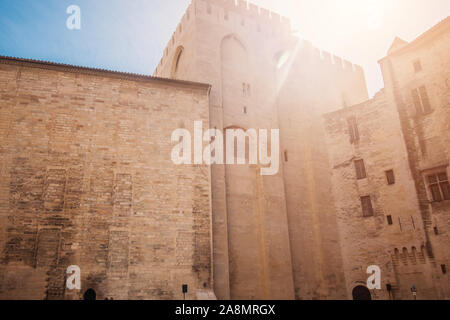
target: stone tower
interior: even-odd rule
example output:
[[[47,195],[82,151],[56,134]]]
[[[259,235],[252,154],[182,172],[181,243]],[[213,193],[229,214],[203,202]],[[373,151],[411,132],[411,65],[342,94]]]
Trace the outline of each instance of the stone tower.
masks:
[[[325,186],[330,185],[329,163],[325,148],[321,114],[348,105],[367,100],[368,96],[362,69],[313,47],[310,43],[299,40],[291,34],[289,20],[245,1],[223,0],[193,0],[172,37],[154,74],[158,77],[197,81],[212,84],[210,100],[210,127],[225,130],[229,128],[280,129],[280,169],[275,176],[261,176],[258,167],[253,165],[212,165],[212,180],[214,289],[218,299],[264,299],[341,298],[347,296],[343,277],[340,245],[331,192]]]

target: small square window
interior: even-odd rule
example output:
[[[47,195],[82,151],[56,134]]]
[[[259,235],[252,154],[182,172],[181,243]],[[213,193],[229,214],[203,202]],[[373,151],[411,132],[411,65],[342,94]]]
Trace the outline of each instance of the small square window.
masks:
[[[447,265],[443,264],[441,266],[442,273],[445,274],[447,273],[446,266]]]
[[[394,172],[393,170],[389,170],[385,172],[387,180],[388,185],[392,185],[395,184],[395,177]]]
[[[362,198],[361,196],[361,201],[363,213],[363,217],[369,217],[374,215],[374,213],[370,196],[363,196]]]
[[[414,70],[416,73],[421,71],[422,69],[421,63],[420,60],[416,60],[415,62],[414,60],[413,67],[414,65]]]
[[[393,225],[393,220],[391,215],[388,215],[387,217],[387,221],[389,225]]]

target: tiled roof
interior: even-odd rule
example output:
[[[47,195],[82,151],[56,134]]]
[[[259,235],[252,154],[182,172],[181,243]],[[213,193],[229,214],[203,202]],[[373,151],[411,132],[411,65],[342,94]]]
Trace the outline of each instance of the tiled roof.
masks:
[[[13,57],[0,55],[0,63],[9,64],[25,64],[34,67],[64,71],[95,75],[110,76],[123,79],[136,80],[167,83],[174,85],[203,88],[209,90],[210,86],[209,84],[180,80],[155,77],[148,75],[122,72],[98,68],[94,68],[53,62],[47,61]]]

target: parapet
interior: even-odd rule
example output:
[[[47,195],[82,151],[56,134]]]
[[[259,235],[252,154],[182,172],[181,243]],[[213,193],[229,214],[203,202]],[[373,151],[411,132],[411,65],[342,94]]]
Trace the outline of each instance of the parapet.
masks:
[[[333,70],[336,72],[348,73],[352,73],[356,75],[363,75],[364,73],[363,69],[360,65],[354,64],[351,62],[338,56],[324,50],[322,50],[316,47],[309,41],[305,40],[301,40],[301,45],[302,50],[309,52],[310,56],[319,64],[325,68],[329,67],[330,71]]]
[[[250,19],[257,23],[254,24],[255,32],[268,31],[274,35],[280,35],[284,34],[290,36],[291,34],[290,20],[286,17],[282,16],[275,12],[267,10],[247,1],[241,0],[192,0],[188,8],[164,50],[160,61],[154,72],[154,76],[159,76],[162,68],[176,48],[178,42],[177,41],[182,35],[186,28],[186,25],[197,17],[212,17],[217,24],[224,23],[228,20],[231,13],[242,17],[243,21]]]
[[[434,257],[429,255],[424,245],[421,245],[419,250],[415,247],[410,247],[396,248],[391,252],[391,256],[393,260],[395,265],[399,265],[401,264],[405,265],[412,264],[426,264],[428,261],[433,263]]]
[[[268,10],[250,2],[243,0],[192,0],[192,3],[198,8],[206,7],[207,13],[215,10],[215,11],[219,10],[223,12],[232,12],[245,18],[250,19],[255,19],[258,23],[260,25],[266,28],[271,28],[280,29],[290,34],[291,29],[290,26],[290,19],[279,14],[273,11]],[[198,13],[202,13],[202,10],[197,10]]]
[[[181,37],[187,26],[190,21],[192,21],[196,13],[196,10],[194,0],[193,0],[188,7],[179,23],[178,24],[170,39],[167,44],[162,53],[161,59],[160,60],[154,71],[153,76],[160,76],[161,69],[167,61],[167,60],[171,58],[171,55],[176,48],[178,41]]]
[[[200,16],[209,16],[213,17],[215,23],[226,23],[226,19],[228,19],[231,12],[240,16],[244,19],[253,19],[256,23],[255,32],[262,30],[270,30],[291,36],[290,19],[277,13],[260,7],[244,0],[192,0],[182,19],[176,29],[163,52],[162,57],[155,71],[154,75],[159,75],[159,72],[167,61],[172,55],[178,44],[178,40],[186,29],[187,24],[191,21]],[[352,64],[350,61],[343,59],[326,51],[321,50],[313,46],[311,42],[302,39],[301,45],[305,50],[309,50],[314,58],[326,69],[328,65],[333,72],[354,73],[359,76],[363,75],[363,70],[361,66]]]

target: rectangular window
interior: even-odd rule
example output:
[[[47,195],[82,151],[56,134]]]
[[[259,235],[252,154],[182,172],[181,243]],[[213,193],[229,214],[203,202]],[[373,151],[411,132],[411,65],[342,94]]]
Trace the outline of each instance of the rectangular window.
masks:
[[[212,13],[212,9],[210,4],[208,4],[207,7],[207,13],[210,14]]]
[[[442,172],[437,174],[428,175],[427,180],[430,192],[432,196],[433,201],[438,202],[445,200],[450,200],[450,187],[447,174],[446,172]]]
[[[369,217],[374,215],[371,199],[371,197],[369,196],[364,196],[362,198],[361,196],[361,201],[363,213],[364,218],[365,217]]]
[[[446,274],[447,273],[446,266],[444,263],[442,266],[441,264],[441,269],[443,274]]]
[[[389,225],[393,225],[393,223],[392,216],[390,215],[387,216],[387,221]]]
[[[285,149],[284,154],[285,162],[288,162],[288,151],[286,150]]]
[[[431,106],[426,88],[425,86],[422,86],[418,88],[413,90],[412,91],[412,95],[417,114],[426,114],[432,111]]]
[[[349,129],[350,141],[352,143],[359,141],[359,132],[355,116],[347,119]]]
[[[391,185],[395,184],[395,177],[394,172],[393,170],[389,170],[385,172],[386,174],[387,181],[388,185]]]
[[[366,177],[366,171],[365,169],[364,160],[360,159],[361,160],[355,160],[354,162],[355,166],[356,174],[358,180],[365,179]]]
[[[413,64],[414,68],[414,71],[417,73],[421,71],[422,69],[421,63],[420,60],[416,60],[416,62],[415,60]]]
[[[439,235],[438,229],[439,228],[435,227],[433,228],[434,232],[435,235]]]

